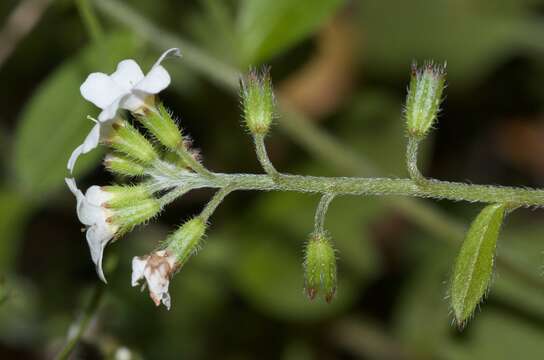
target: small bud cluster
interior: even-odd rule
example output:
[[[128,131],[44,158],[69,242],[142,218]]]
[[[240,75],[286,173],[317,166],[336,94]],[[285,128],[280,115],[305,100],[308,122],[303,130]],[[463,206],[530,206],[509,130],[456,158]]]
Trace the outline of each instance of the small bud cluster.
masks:
[[[411,77],[405,108],[405,116],[409,135],[417,138],[421,138],[425,137],[431,128],[438,115],[443,92],[445,85],[446,65],[437,65],[432,62],[428,62],[419,68],[415,62],[412,66]]]

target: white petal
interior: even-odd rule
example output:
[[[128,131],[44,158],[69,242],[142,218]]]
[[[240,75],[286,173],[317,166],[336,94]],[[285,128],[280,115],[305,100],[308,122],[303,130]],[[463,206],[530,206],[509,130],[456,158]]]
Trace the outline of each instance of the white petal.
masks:
[[[144,74],[138,64],[132,59],[127,59],[129,60],[124,60],[119,63],[115,72],[111,74],[111,79],[115,82],[123,89],[128,92],[133,86],[144,78]]]
[[[126,94],[124,94],[115,99],[113,99],[111,103],[103,109],[103,111],[99,114],[98,121],[104,123],[110,121],[111,121],[116,118],[121,103],[125,97],[130,95],[130,93]]]
[[[145,101],[143,99],[145,98],[146,94],[141,94],[143,96],[138,96],[142,93],[138,91],[133,91],[129,96],[125,96],[120,104],[121,109],[122,108],[133,112],[139,109],[143,106],[145,105]]]
[[[81,144],[73,151],[69,159],[67,164],[67,168],[70,172],[71,174],[73,171],[73,169],[78,158],[83,152],[83,148],[84,146],[85,145]]]
[[[86,235],[87,241],[90,251],[92,260],[95,264],[97,273],[99,277],[103,282],[107,282],[104,275],[102,267],[102,261],[104,249],[106,245],[112,238],[114,234],[107,227],[95,225],[88,228]]]
[[[70,190],[75,196],[77,200],[78,204],[82,201],[83,201],[84,197],[83,193],[77,188],[77,185],[74,178],[65,178],[65,182]]]
[[[131,285],[134,287],[139,285],[139,281],[144,278],[144,271],[147,261],[147,257],[142,258],[138,257],[133,257],[132,264],[132,272]]]
[[[181,57],[181,53],[179,49],[177,48],[171,48],[163,52],[163,53],[155,63],[153,66],[153,68],[160,65],[164,59],[168,57],[172,57],[176,56],[177,57]]]
[[[105,108],[126,92],[122,89],[107,75],[103,73],[92,73],[87,78],[80,88],[81,95],[87,100],[91,102],[101,109]]]
[[[86,192],[85,196],[88,203],[98,206],[100,206],[104,203],[111,199],[113,196],[113,194],[109,192],[105,191],[99,186],[94,185],[89,188]]]
[[[133,91],[139,91],[143,92],[147,94],[156,94],[165,89],[169,85],[171,80],[170,76],[164,67],[160,65],[157,65],[152,68],[145,77],[145,78],[138,83],[133,89]]]

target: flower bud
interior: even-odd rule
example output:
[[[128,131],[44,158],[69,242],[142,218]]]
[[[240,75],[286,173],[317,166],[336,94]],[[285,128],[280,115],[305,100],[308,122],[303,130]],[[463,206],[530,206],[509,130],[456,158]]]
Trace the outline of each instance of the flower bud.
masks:
[[[106,144],[113,148],[115,150],[127,155],[131,158],[140,162],[145,165],[152,163],[152,162],[159,157],[157,153],[150,142],[136,129],[126,121],[122,120],[112,124],[112,130],[109,135],[105,140]]]
[[[326,301],[330,303],[335,295],[336,289],[336,260],[335,251],[331,244],[330,240],[324,233],[313,234],[306,245],[305,254],[304,270],[305,278],[305,289],[309,298],[313,300],[320,291],[323,294]]]
[[[255,70],[251,70],[249,74],[241,81],[241,94],[243,106],[245,123],[252,134],[265,135],[268,131],[272,121],[274,113],[274,96],[270,76],[267,68],[260,73]]]
[[[168,237],[166,241],[167,245],[167,250],[175,254],[177,262],[181,265],[185,263],[189,257],[197,251],[200,241],[204,235],[206,228],[206,224],[199,216],[184,223],[181,227]]]
[[[130,201],[126,200],[126,206],[118,206],[114,208],[115,212],[106,220],[110,223],[119,226],[118,236],[130,231],[136,226],[149,220],[155,216],[160,212],[161,208],[159,201],[154,198],[150,198],[144,199]]]
[[[173,120],[171,115],[161,102],[158,105],[150,109],[146,109],[138,119],[162,145],[169,149],[173,150],[182,145],[183,141],[181,132],[175,121]]]
[[[145,167],[129,158],[125,156],[118,154],[106,154],[104,161],[104,165],[106,169],[115,174],[134,177],[141,176],[145,175]]]
[[[120,209],[125,207],[129,207],[140,201],[149,199],[153,196],[148,190],[146,186],[142,185],[111,185],[107,186],[102,186],[101,189],[106,192],[110,194],[110,197],[104,204],[107,208],[112,209]]]
[[[415,62],[412,66],[410,86],[408,92],[405,108],[405,115],[409,135],[419,138],[425,137],[432,126],[438,114],[443,91],[445,84],[445,65],[438,65],[431,62],[427,62],[420,69]]]

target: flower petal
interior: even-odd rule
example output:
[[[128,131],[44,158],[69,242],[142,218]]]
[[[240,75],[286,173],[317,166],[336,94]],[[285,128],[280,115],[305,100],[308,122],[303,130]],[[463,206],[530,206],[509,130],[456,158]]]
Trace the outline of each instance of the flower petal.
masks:
[[[164,67],[159,65],[153,67],[143,79],[139,83],[134,86],[133,91],[139,91],[143,92],[147,94],[156,94],[165,89],[169,85],[171,80],[170,76]]]
[[[99,108],[104,109],[121,96],[127,92],[123,89],[122,89],[107,75],[103,73],[91,73],[87,78],[80,88],[81,95],[87,100],[91,102]]]
[[[84,196],[82,192],[77,188],[77,185],[74,178],[65,178],[65,182],[70,190],[74,195],[76,198],[78,204],[84,200]]]
[[[89,247],[92,259],[96,267],[96,270],[99,277],[104,283],[107,283],[103,272],[102,265],[102,261],[104,249],[107,244],[112,238],[114,234],[106,227],[97,225],[88,228],[86,235],[87,242]]]
[[[68,170],[72,173],[76,162],[79,156],[83,154],[87,153],[97,147],[100,139],[100,124],[96,124],[91,130],[82,144],[77,147],[72,153],[68,161],[67,166]]]
[[[132,264],[132,272],[131,285],[134,287],[139,285],[139,281],[144,278],[144,271],[147,261],[147,257],[139,258],[141,257],[133,257]]]
[[[121,103],[120,102],[120,107],[127,110],[133,112],[139,109],[145,105],[145,103],[144,99],[147,94],[143,94],[139,91],[134,91],[129,95],[124,97]]]
[[[138,64],[132,59],[127,59],[129,60],[124,60],[119,63],[115,72],[111,74],[110,78],[128,93],[134,86],[136,84],[144,78],[144,74]]]

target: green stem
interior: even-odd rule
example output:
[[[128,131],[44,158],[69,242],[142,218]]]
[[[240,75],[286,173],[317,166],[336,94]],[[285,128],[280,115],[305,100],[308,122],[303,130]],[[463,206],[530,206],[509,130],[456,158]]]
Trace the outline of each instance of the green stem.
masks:
[[[182,144],[177,150],[176,148],[176,153],[192,170],[206,178],[213,178],[215,175],[205,167],[197,160],[194,157]]]
[[[197,178],[193,175],[189,177],[182,173],[176,180],[172,179],[172,184],[176,183],[183,187],[190,180],[193,188],[221,188],[229,186],[236,190],[247,190],[270,191],[270,190],[342,195],[389,196],[403,196],[486,203],[505,203],[513,206],[532,207],[544,207],[544,190],[499,186],[476,185],[430,179],[423,188],[411,179],[347,177],[322,177],[291,175],[281,175],[281,182],[275,182],[270,175],[241,174],[227,174],[215,173],[213,179]]]
[[[418,168],[417,162],[418,154],[418,148],[420,140],[412,136],[409,136],[408,139],[406,154],[406,163],[409,174],[411,179],[413,180],[418,184],[423,185],[427,183],[427,181],[421,173]]]
[[[322,197],[316,209],[314,230],[316,234],[320,234],[324,233],[324,225],[327,211],[330,204],[336,195],[332,194],[326,194],[322,196]]]
[[[102,284],[98,284],[94,289],[90,299],[87,305],[84,309],[79,320],[75,325],[76,329],[74,334],[70,331],[65,345],[57,355],[55,359],[58,360],[64,360],[68,358],[83,335],[100,304],[104,293],[104,287]]]
[[[276,181],[280,178],[280,173],[276,170],[269,158],[264,140],[264,135],[258,134],[253,135],[256,153],[259,161],[261,165],[267,174],[271,176]]]
[[[215,211],[219,205],[224,199],[228,194],[234,190],[234,188],[230,186],[225,187],[220,189],[213,197],[202,211],[200,215],[204,222],[207,222],[211,216]]]

